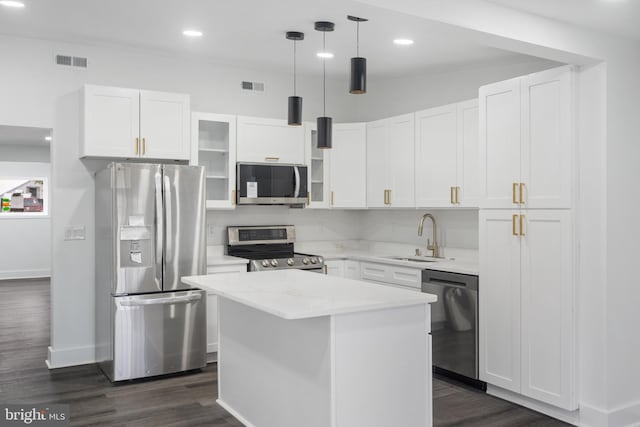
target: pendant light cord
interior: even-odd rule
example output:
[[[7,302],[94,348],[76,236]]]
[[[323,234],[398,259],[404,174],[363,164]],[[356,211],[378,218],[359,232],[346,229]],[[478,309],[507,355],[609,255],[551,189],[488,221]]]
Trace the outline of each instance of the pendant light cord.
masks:
[[[357,52],[356,56],[359,57],[359,25],[360,21],[357,21],[357,36],[356,41],[357,39]]]
[[[326,117],[326,58],[323,58],[323,116]],[[326,52],[326,32],[323,32],[323,52]]]
[[[296,96],[296,51],[296,40],[294,39],[294,49],[293,68],[293,82],[294,96]]]

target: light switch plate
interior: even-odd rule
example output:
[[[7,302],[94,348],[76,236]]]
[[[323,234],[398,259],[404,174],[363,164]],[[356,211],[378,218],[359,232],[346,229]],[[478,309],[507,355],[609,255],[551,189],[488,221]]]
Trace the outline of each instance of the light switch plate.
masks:
[[[83,226],[65,226],[64,231],[64,241],[77,240],[85,240],[86,236],[85,227]]]

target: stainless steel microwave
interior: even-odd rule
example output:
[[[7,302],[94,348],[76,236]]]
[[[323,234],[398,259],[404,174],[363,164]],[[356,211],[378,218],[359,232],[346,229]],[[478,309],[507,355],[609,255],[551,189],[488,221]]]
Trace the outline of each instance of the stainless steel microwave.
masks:
[[[237,203],[241,205],[298,205],[305,204],[308,199],[307,176],[308,170],[307,166],[298,165],[253,163],[237,163],[236,185]]]

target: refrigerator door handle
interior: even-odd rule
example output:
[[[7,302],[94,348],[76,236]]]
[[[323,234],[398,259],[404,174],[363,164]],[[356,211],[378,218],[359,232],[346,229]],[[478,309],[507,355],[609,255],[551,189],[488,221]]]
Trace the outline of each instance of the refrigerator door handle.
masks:
[[[175,304],[182,303],[189,303],[198,301],[202,298],[200,294],[191,295],[176,297],[157,298],[151,299],[132,299],[118,302],[122,306],[134,307],[136,306],[159,305]]]
[[[164,220],[162,200],[162,174],[158,171],[155,176],[155,198],[156,220],[156,263],[161,265],[162,261],[163,235],[164,229]]]
[[[300,175],[299,170],[297,166],[294,166],[295,184],[294,194],[294,198],[298,198],[299,197],[300,187]]]
[[[164,175],[164,186],[165,208],[165,214],[166,218],[165,223],[165,227],[168,229],[173,227],[172,214],[172,199],[170,178],[166,175]],[[167,231],[166,236],[166,248],[165,253],[168,258],[171,253],[172,255],[172,232]],[[164,261],[166,262],[171,261],[173,259],[168,259]]]

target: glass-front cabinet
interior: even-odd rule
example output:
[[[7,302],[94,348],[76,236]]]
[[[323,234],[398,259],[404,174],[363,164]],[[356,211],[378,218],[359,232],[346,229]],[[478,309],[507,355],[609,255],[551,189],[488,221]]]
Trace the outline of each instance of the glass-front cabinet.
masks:
[[[195,165],[204,166],[206,179],[206,209],[231,209],[235,208],[236,162],[236,116],[227,115],[193,112],[192,117],[192,157],[191,162]]]
[[[322,149],[317,149],[317,129],[315,123],[305,122],[306,161],[308,168],[308,189],[309,193],[308,198],[308,208],[330,208],[329,191],[329,160],[330,150]]]

